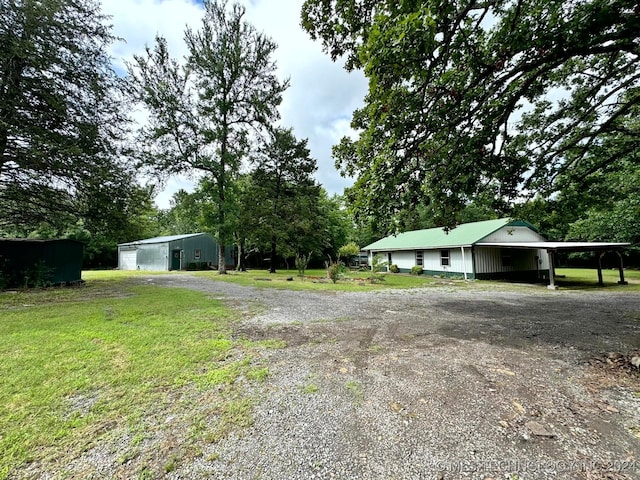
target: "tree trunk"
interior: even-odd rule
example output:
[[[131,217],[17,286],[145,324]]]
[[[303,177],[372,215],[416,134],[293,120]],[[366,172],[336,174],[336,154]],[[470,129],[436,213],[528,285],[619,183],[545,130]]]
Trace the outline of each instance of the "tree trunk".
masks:
[[[225,247],[227,240],[225,210],[226,210],[225,199],[226,188],[225,181],[225,174],[227,150],[228,132],[228,126],[226,114],[223,119],[224,129],[223,137],[221,142],[220,161],[220,167],[217,180],[218,192],[218,243],[219,247],[218,264],[218,274],[227,274],[226,266]]]
[[[270,268],[270,273],[276,273],[276,268],[275,264],[276,260],[276,239],[275,235],[273,235],[271,241],[271,247]]]
[[[218,274],[225,274],[227,273],[226,268],[226,257],[225,253],[226,253],[225,245],[221,242],[219,242],[218,247]]]
[[[238,241],[238,257],[237,262],[236,271],[246,271],[245,260],[245,258],[244,239],[242,239]]]

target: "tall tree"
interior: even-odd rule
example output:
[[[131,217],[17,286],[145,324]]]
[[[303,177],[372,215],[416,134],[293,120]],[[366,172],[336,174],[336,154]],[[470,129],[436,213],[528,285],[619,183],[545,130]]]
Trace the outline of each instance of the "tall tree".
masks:
[[[252,174],[253,186],[252,190],[255,233],[270,245],[270,272],[275,273],[278,253],[286,258],[303,249],[313,248],[313,238],[317,230],[318,204],[319,188],[312,177],[317,168],[315,160],[310,157],[310,152],[307,146],[307,140],[297,140],[290,129],[276,128],[273,133],[271,141],[260,153],[256,161],[256,167]]]
[[[0,228],[23,229],[33,228],[42,222],[54,222],[70,213],[86,216],[86,199],[98,191],[110,190],[109,199],[126,197],[129,192],[125,187],[134,181],[134,173],[121,158],[121,143],[127,124],[119,98],[118,81],[112,69],[106,48],[114,39],[99,10],[99,3],[93,0],[3,0],[0,4]]]
[[[170,235],[176,235],[200,232],[204,231],[203,226],[204,193],[202,190],[202,185],[198,185],[195,191],[191,193],[181,189],[174,193],[170,201],[170,208],[164,212],[161,221],[161,227],[165,234]]]
[[[143,144],[146,148],[143,162],[157,172],[168,174],[194,170],[204,172],[215,186],[217,214],[215,229],[219,247],[219,259],[225,259],[225,246],[231,242],[231,230],[227,216],[229,208],[227,194],[230,182],[238,172],[241,162],[249,147],[251,133],[261,132],[278,118],[277,107],[289,82],[280,82],[276,76],[276,67],[272,57],[277,45],[244,20],[245,9],[237,3],[228,6],[225,0],[205,2],[205,12],[200,30],[187,29],[184,37],[190,52],[184,66],[169,57],[166,39],[157,36],[155,48],[147,48],[146,55],[135,57],[135,63],[130,68],[132,91],[146,106],[150,114],[150,125],[142,131]],[[225,261],[219,261],[219,273],[226,273]]]
[[[355,226],[352,213],[347,209],[344,197],[336,194],[329,196],[325,189],[321,187],[319,200],[321,233],[322,233],[322,250],[318,256],[324,261],[329,255],[333,258],[337,257],[339,248],[351,241],[359,244],[357,240]],[[365,243],[360,246],[368,245]]]
[[[603,137],[624,130],[621,120],[640,99],[640,8],[636,0],[499,0],[488,2],[469,0],[401,1],[383,0],[305,0],[301,23],[313,38],[319,38],[334,59],[345,54],[348,68],[362,68],[370,81],[365,106],[354,113],[352,125],[362,133],[356,142],[346,138],[333,150],[337,165],[347,174],[358,176],[351,197],[361,215],[376,215],[388,230],[402,228],[400,213],[421,204],[433,206],[437,222],[455,223],[455,213],[487,189],[495,191],[495,198],[501,202],[542,191],[545,195],[555,190],[557,177],[580,167],[591,150],[601,142]],[[617,159],[602,157],[605,164]]]

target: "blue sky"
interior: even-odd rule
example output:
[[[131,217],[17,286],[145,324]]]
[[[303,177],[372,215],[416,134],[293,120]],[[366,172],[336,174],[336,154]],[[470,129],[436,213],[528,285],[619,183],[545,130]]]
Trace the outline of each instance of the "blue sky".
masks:
[[[360,72],[348,74],[342,67],[342,62],[334,63],[322,52],[320,44],[311,41],[299,25],[299,15],[303,0],[247,0],[239,2],[247,7],[247,19],[255,26],[276,41],[279,47],[275,56],[281,78],[290,78],[291,86],[285,94],[280,109],[282,127],[292,127],[298,138],[308,138],[312,156],[318,161],[317,180],[331,193],[342,193],[344,187],[351,184],[351,180],[341,178],[335,168],[331,155],[331,148],[342,136],[352,134],[349,124],[353,110],[361,105],[366,91],[366,80]],[[103,12],[112,17],[113,33],[126,41],[111,46],[116,69],[122,69],[125,61],[130,60],[133,54],[143,52],[145,45],[152,45],[157,32],[167,38],[172,55],[181,59],[187,52],[183,40],[184,27],[200,28],[203,4],[196,0],[102,0]],[[171,194],[179,188],[191,188],[192,184],[188,178],[174,177],[167,182],[165,191],[158,195],[156,202],[160,208],[168,208]]]

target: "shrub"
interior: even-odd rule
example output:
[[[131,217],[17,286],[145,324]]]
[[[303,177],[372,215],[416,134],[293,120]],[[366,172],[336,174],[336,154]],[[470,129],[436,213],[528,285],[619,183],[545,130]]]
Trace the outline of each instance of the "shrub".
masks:
[[[335,284],[338,280],[343,278],[347,270],[348,270],[345,265],[339,262],[335,262],[327,265],[327,274],[331,281]]]
[[[390,265],[389,270],[391,273],[399,273],[400,271],[399,267],[395,264],[391,264],[393,265]]]
[[[372,260],[371,270],[371,274],[369,278],[371,283],[375,283],[384,282],[384,277],[380,273],[383,268],[389,263],[385,261],[382,261],[382,257],[378,255],[375,255]]]
[[[422,266],[413,266],[410,273],[413,275],[420,275],[423,273],[423,269]]]
[[[304,277],[306,269],[308,265],[311,258],[312,252],[305,256],[304,254],[300,255],[301,254],[296,254],[295,261],[296,268],[300,277]]]

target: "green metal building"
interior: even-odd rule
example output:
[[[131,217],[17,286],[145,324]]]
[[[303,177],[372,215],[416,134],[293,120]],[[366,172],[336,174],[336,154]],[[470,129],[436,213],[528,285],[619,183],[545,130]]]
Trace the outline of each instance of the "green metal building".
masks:
[[[122,270],[137,270],[158,271],[181,270],[209,267],[218,267],[218,245],[215,239],[208,233],[191,234],[156,237],[132,242],[118,244],[118,268]],[[229,266],[233,266],[234,262],[233,255],[233,249],[227,247],[225,263]]]
[[[0,288],[10,288],[28,286],[41,286],[77,283],[81,281],[84,245],[82,242],[66,239],[0,239]]]

